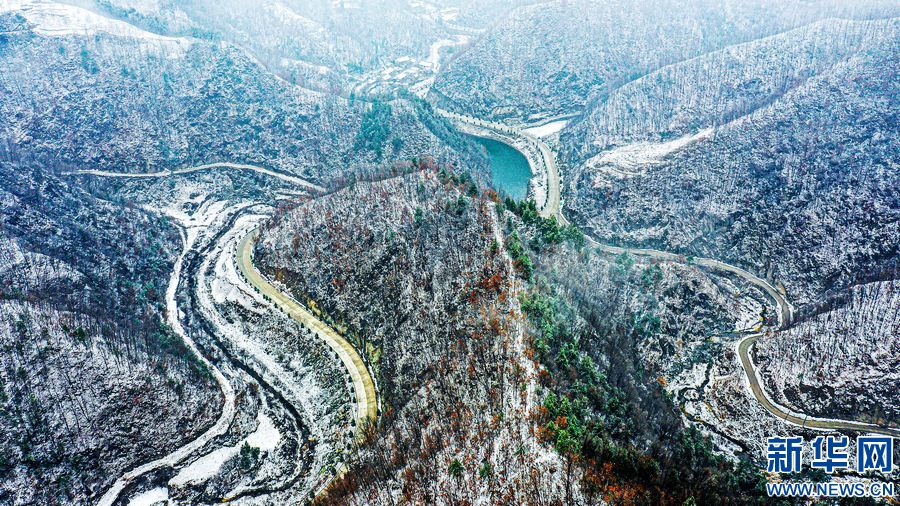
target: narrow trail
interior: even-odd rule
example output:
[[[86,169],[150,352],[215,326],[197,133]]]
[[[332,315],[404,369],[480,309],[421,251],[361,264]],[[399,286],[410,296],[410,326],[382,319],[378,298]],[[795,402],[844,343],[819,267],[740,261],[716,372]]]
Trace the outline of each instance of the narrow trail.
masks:
[[[736,352],[745,375],[746,384],[759,404],[772,415],[791,424],[811,429],[856,431],[882,434],[900,437],[900,429],[849,420],[819,418],[796,412],[775,402],[765,392],[753,363],[751,352],[753,344],[767,332],[747,332],[736,342]],[[762,290],[776,305],[778,316],[778,322],[773,331],[785,330],[793,323],[794,308],[786,298],[784,293],[769,282],[742,268],[718,260],[694,257],[688,262],[684,255],[652,249],[626,248],[604,244],[585,234],[586,241],[594,247],[611,255],[627,254],[698,266],[734,274]],[[537,162],[523,152],[530,163],[539,163],[545,170],[548,180],[546,199],[539,211],[542,217],[555,216],[561,224],[568,224],[561,205],[559,174],[552,149],[544,142],[518,128],[438,109],[439,114],[452,120],[482,129],[521,138],[529,145],[538,149],[542,160]]]
[[[327,191],[322,187],[309,182],[303,179],[259,166],[226,162],[216,162],[187,168],[147,173],[131,173],[97,170],[82,170],[63,172],[64,176],[88,175],[104,177],[129,178],[155,178],[187,174],[200,171],[222,168],[236,170],[247,170],[264,174],[319,193]]]

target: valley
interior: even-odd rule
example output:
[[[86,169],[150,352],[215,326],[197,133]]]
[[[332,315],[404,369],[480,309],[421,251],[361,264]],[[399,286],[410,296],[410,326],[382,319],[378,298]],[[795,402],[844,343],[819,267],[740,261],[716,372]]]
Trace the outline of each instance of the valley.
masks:
[[[447,2],[285,0],[245,3],[28,0],[0,3],[0,419],[10,438],[0,446],[0,505],[49,504],[150,505],[199,504],[767,504],[765,484],[789,479],[897,482],[897,468],[868,475],[850,470],[828,476],[809,467],[790,477],[766,472],[767,436],[899,435],[897,380],[897,181],[897,8],[879,0],[857,5],[726,1],[720,12],[674,0],[655,10],[628,0]]]
[[[236,246],[233,259],[242,279],[268,303],[284,312],[321,340],[325,347],[337,355],[348,374],[352,394],[349,402],[355,409],[352,437],[345,439],[348,449],[360,441],[365,427],[377,419],[378,407],[377,390],[367,367],[355,348],[332,329],[287,295],[265,280],[253,264],[253,244],[260,232],[252,230],[244,234]],[[751,348],[757,340],[770,335],[759,327],[738,334],[734,344],[748,386],[757,402],[772,415],[805,429],[834,430],[849,430],[898,436],[898,429],[851,421],[823,419],[797,413],[773,402],[762,386],[751,357]],[[770,283],[738,267],[707,258],[692,258],[688,260],[682,255],[658,250],[626,248],[602,244],[587,235],[587,244],[602,254],[614,257],[623,255],[684,264],[691,267],[731,273],[759,288],[772,301],[777,317],[769,324],[775,332],[790,327],[794,310],[781,291]],[[127,473],[105,494],[99,503],[112,505],[129,482],[161,467],[175,467],[223,432],[235,415],[234,390],[219,370],[210,363],[190,340],[186,339],[193,352],[211,368],[225,398],[225,406],[216,425],[197,439],[164,458],[143,465]],[[162,173],[140,173],[126,174],[97,171],[84,171],[70,174],[103,177],[163,178],[217,167],[254,170],[271,177],[279,178],[306,191],[323,191],[310,183],[257,167],[222,163]],[[183,256],[176,263],[167,295],[169,314],[179,314],[175,299]],[[342,463],[336,467],[332,476],[339,477],[348,469]],[[551,185],[548,201],[560,201],[557,184],[555,195]],[[471,123],[486,128],[500,125],[471,119]],[[184,241],[193,240],[198,230],[182,233]],[[170,322],[177,333],[185,335],[178,320]],[[554,217],[566,224],[561,209]],[[330,481],[319,484],[318,490],[324,490]],[[185,251],[192,249],[191,243],[185,242]],[[232,500],[235,496],[225,496],[222,500]],[[507,135],[518,130],[506,129]],[[527,137],[524,142],[534,142]]]

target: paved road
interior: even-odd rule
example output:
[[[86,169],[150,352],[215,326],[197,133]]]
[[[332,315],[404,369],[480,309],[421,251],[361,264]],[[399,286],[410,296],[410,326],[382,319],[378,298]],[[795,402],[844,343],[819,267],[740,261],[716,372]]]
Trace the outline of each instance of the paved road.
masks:
[[[900,437],[900,430],[860,422],[817,418],[794,412],[773,402],[765,393],[751,359],[750,352],[753,345],[764,333],[755,332],[744,335],[737,343],[737,353],[752,393],[757,400],[768,412],[781,419],[793,424],[808,428],[827,430],[844,430],[876,433]],[[587,236],[588,243],[611,254],[618,255],[624,253],[636,256],[645,256],[657,259],[703,266],[708,268],[730,272],[739,276],[748,282],[760,288],[775,302],[779,314],[778,330],[788,328],[793,320],[793,308],[781,292],[769,282],[741,268],[713,259],[694,257],[689,263],[685,256],[668,252],[650,249],[626,248],[604,245]]]
[[[822,419],[796,413],[773,402],[765,393],[751,359],[750,350],[762,333],[750,333],[743,336],[737,344],[738,356],[753,395],[766,410],[775,416],[790,423],[809,428],[828,430],[846,430],[878,433],[900,437],[900,430],[853,421]],[[793,320],[793,308],[780,290],[767,281],[742,268],[709,258],[692,258],[689,263],[684,255],[651,249],[625,248],[602,244],[587,235],[586,240],[593,246],[608,253],[617,255],[624,253],[675,262],[688,263],[735,274],[761,289],[776,305],[778,313],[777,331],[788,328]],[[552,150],[546,143],[517,128],[443,110],[436,109],[441,115],[463,123],[513,136],[518,136],[540,151],[548,176],[547,199],[540,213],[543,217],[554,216],[563,224],[569,223],[562,213],[558,170]]]
[[[900,430],[852,421],[824,419],[809,416],[794,412],[773,402],[765,393],[753,364],[750,353],[753,345],[764,333],[755,332],[744,335],[738,342],[736,347],[740,362],[754,397],[770,413],[783,420],[803,427],[826,430],[845,430],[885,434],[900,437]],[[689,263],[684,256],[667,252],[649,249],[624,248],[600,244],[588,237],[588,241],[594,246],[609,253],[618,255],[624,253],[637,256],[645,256],[662,260],[692,264],[733,273],[760,288],[774,301],[778,309],[779,320],[778,329],[785,329],[791,324],[793,317],[793,309],[782,293],[769,282],[741,268],[716,260],[705,258],[693,258]]]
[[[238,164],[227,162],[220,162],[173,170],[148,173],[131,173],[96,170],[82,170],[65,172],[61,175],[90,175],[106,177],[135,178],[151,178],[164,177],[172,175],[180,175],[200,171],[221,168],[240,170],[249,170],[268,175],[283,180],[292,184],[322,193],[326,191],[324,188],[300,178],[254,165]]]
[[[741,364],[745,372],[752,391],[756,399],[765,409],[779,418],[793,424],[808,428],[827,430],[840,430],[882,434],[896,437],[900,437],[900,429],[885,427],[859,422],[842,420],[824,419],[812,417],[798,413],[793,413],[785,408],[774,403],[768,398],[759,382],[758,377],[753,367],[750,350],[756,340],[765,334],[757,333],[742,338],[737,345],[737,349]]]
[[[364,362],[354,347],[334,330],[317,318],[304,307],[289,296],[281,292],[267,281],[256,269],[253,264],[253,244],[258,235],[258,230],[254,230],[240,241],[236,257],[238,267],[246,280],[292,318],[313,332],[338,355],[352,380],[357,409],[355,414],[356,436],[358,440],[362,435],[361,430],[367,423],[377,418],[377,396],[375,384]]]
[[[693,257],[689,262],[685,255],[651,249],[627,248],[613,246],[602,244],[587,236],[586,236],[589,243],[596,247],[609,253],[618,255],[624,253],[637,256],[645,256],[668,261],[693,264],[733,273],[743,278],[747,281],[763,290],[777,305],[779,317],[779,329],[787,328],[791,324],[793,317],[793,309],[782,293],[769,282],[743,269],[717,260],[700,257]]]
[[[354,418],[356,429],[355,434],[358,439],[365,421],[377,419],[377,395],[373,381],[360,357],[349,343],[293,301],[276,290],[262,278],[252,265],[252,243],[250,234],[241,241],[237,258],[240,269],[246,279],[291,316],[309,328],[325,341],[338,355],[347,369],[353,381],[357,412]],[[118,479],[99,501],[99,506],[110,506],[115,503],[126,486],[134,479],[148,472],[164,467],[173,467],[204,446],[211,440],[226,431],[235,413],[235,394],[231,385],[218,369],[202,355],[193,342],[183,330],[177,317],[178,311],[175,300],[175,292],[180,281],[182,264],[185,254],[192,247],[186,233],[180,228],[185,243],[184,248],[175,265],[167,292],[167,310],[170,325],[184,340],[202,362],[209,366],[225,398],[223,410],[216,424],[196,439],[161,458],[134,468]],[[90,175],[102,177],[143,178],[158,178],[216,168],[251,170],[284,180],[311,190],[324,191],[324,189],[301,179],[256,166],[227,163],[214,163],[185,169],[152,173],[122,173],[94,170],[69,172],[62,175]],[[346,466],[341,463],[335,477],[346,471]],[[329,480],[318,491],[324,490]]]

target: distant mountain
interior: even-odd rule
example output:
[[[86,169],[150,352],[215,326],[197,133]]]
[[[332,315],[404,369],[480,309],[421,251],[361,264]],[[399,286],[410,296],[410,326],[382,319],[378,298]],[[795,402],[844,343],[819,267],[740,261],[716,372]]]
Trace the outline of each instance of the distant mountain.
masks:
[[[771,104],[815,76],[827,71],[843,60],[884,43],[897,35],[898,21],[856,21],[828,19],[767,38],[733,46],[664,68],[624,85],[610,93],[595,95],[582,116],[565,130],[562,140],[569,162],[578,163],[600,152],[616,147],[642,141],[661,143],[697,133],[707,128],[721,126]]]
[[[862,23],[832,22],[741,46],[669,67],[635,82],[599,103],[565,136],[572,170],[568,176],[574,196],[567,206],[571,216],[605,240],[667,249],[729,260],[784,282],[790,295],[801,304],[817,294],[871,277],[897,261],[897,247],[900,176],[896,169],[898,96],[897,21]],[[601,148],[634,140],[638,142],[598,153],[584,164],[582,159]],[[641,112],[629,110],[630,96]],[[698,128],[716,128],[693,135]]]
[[[80,0],[78,4],[160,34],[197,37],[215,41],[220,40],[244,47],[272,71],[292,82],[323,91],[346,91],[351,80],[364,72],[380,68],[402,57],[427,57],[432,44],[456,32],[453,23],[465,14],[464,22],[483,26],[492,13],[512,2],[500,2],[488,10],[479,2],[465,0],[443,2],[440,6],[427,2],[410,2],[403,0],[334,1],[330,0],[264,0],[260,1],[228,0],[219,1],[203,0],[176,1],[170,0]]]
[[[396,161],[432,154],[442,162],[466,166],[478,172],[487,166],[476,146],[452,131],[422,103],[398,101],[378,106],[358,101],[354,103],[293,86],[271,74],[239,47],[187,37],[165,37],[73,6],[43,3],[0,14],[0,24],[4,29],[0,64],[6,69],[0,78],[1,135],[6,138],[5,149],[27,151],[54,161],[57,167],[111,169],[128,172],[171,169],[217,161],[254,163],[306,177],[326,185],[337,179],[375,174],[388,169]]]
[[[886,2],[859,3],[787,1],[713,1],[685,2],[673,0],[663,2],[574,0],[537,3],[515,10],[452,62],[435,82],[435,96],[449,107],[484,117],[536,118],[578,112],[594,97],[600,97],[637,78],[662,67],[738,43],[754,40],[830,16],[861,17],[896,15],[896,6]]]

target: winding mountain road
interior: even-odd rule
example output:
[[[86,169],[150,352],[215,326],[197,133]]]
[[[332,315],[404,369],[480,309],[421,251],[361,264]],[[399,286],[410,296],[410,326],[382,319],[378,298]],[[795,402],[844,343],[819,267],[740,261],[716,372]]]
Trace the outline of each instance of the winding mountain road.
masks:
[[[218,162],[186,168],[146,173],[132,173],[96,170],[82,170],[63,172],[63,176],[84,175],[124,178],[156,178],[174,175],[181,175],[201,171],[222,168],[236,170],[247,170],[264,174],[319,193],[325,192],[324,188],[309,182],[303,179],[259,166],[226,162]]]
[[[757,401],[771,414],[785,421],[806,428],[826,430],[843,430],[876,433],[900,437],[900,430],[854,421],[818,418],[798,413],[776,403],[766,394],[752,362],[751,351],[753,344],[761,337],[765,336],[765,332],[753,332],[744,334],[736,345],[736,351],[750,389]],[[604,245],[587,236],[587,241],[593,246],[608,253],[618,255],[624,253],[636,256],[644,256],[660,260],[698,265],[712,269],[733,273],[759,288],[773,300],[778,309],[779,321],[775,330],[787,329],[793,321],[793,308],[782,293],[769,282],[741,268],[716,260],[705,258],[693,258],[689,263],[683,255],[650,249],[626,248]]]
[[[356,410],[354,416],[354,442],[361,443],[365,437],[365,428],[376,420],[378,415],[378,399],[376,385],[366,365],[357,351],[350,343],[334,330],[315,316],[290,296],[283,293],[266,280],[253,264],[253,245],[259,234],[257,229],[247,234],[238,245],[235,257],[237,265],[244,279],[275,305],[293,319],[311,331],[329,347],[338,357],[349,374],[353,388]],[[316,495],[327,489],[332,482],[347,471],[346,463],[341,462],[333,474],[315,491]]]
[[[350,343],[289,296],[280,291],[265,279],[253,265],[253,245],[259,231],[253,231],[240,241],[235,259],[244,278],[284,312],[314,333],[334,352],[348,372],[353,388],[355,439],[359,442],[363,436],[363,428],[378,417],[378,401],[376,385],[362,358]],[[233,389],[221,372],[209,363],[179,327],[174,299],[181,272],[182,254],[178,261],[169,288],[170,323],[202,361],[209,366],[224,395],[225,405],[217,423],[201,436],[166,456],[138,467],[122,476],[102,497],[99,504],[106,506],[114,503],[124,488],[136,477],[159,468],[176,465],[225,430],[234,414],[235,406]],[[789,423],[812,429],[869,432],[900,437],[900,430],[854,421],[817,418],[794,412],[772,401],[765,392],[752,362],[751,350],[753,345],[764,333],[757,332],[744,335],[736,344],[736,351],[750,390],[763,408],[773,415]],[[540,169],[532,168],[534,174],[547,174],[547,195],[539,213],[545,217],[555,216],[561,223],[568,223],[562,211],[559,175],[554,153],[545,142],[520,129],[437,109],[438,113],[452,120],[488,131],[494,131],[521,140],[539,154],[539,160],[525,152],[530,164],[540,164]],[[594,247],[607,253],[617,255],[624,253],[667,261],[691,264],[731,273],[760,288],[778,307],[778,324],[776,330],[787,328],[793,321],[793,308],[780,290],[767,281],[739,267],[708,258],[694,258],[689,261],[682,255],[653,249],[625,248],[603,244],[586,235],[587,241]],[[150,173],[124,173],[95,170],[70,171],[63,175],[85,175],[128,178],[157,178],[219,168],[255,171],[316,192],[325,192],[324,188],[299,178],[256,166],[230,163],[214,163],[182,169]],[[347,467],[341,464],[334,476],[342,475]],[[185,253],[190,249],[189,239],[185,237]]]
[[[245,280],[258,290],[276,306],[314,333],[332,349],[345,367],[353,385],[353,401],[357,407],[353,420],[355,441],[362,441],[366,424],[376,421],[378,413],[377,390],[373,379],[361,357],[349,342],[287,295],[282,293],[264,279],[252,264],[252,245],[259,231],[254,230],[240,241],[235,256],[236,263]],[[147,473],[166,467],[174,467],[202,448],[214,438],[226,432],[236,413],[236,398],[234,389],[219,369],[206,358],[181,326],[175,295],[181,281],[183,260],[193,246],[195,235],[187,233],[181,225],[180,230],[184,244],[182,252],[175,264],[167,292],[167,310],[169,323],[173,329],[185,342],[202,363],[209,367],[223,394],[224,400],[223,409],[216,423],[200,436],[159,459],[141,465],[124,474],[105,492],[98,502],[98,506],[111,506],[115,504],[123,490],[135,479]],[[214,163],[179,170],[148,173],[124,173],[94,170],[75,171],[62,174],[71,176],[82,175],[121,178],[159,178],[218,168],[250,170],[274,177],[315,192],[325,192],[323,188],[299,178],[256,166],[227,163]],[[316,492],[321,492],[337,477],[346,472],[347,468],[342,462],[333,475]]]
[[[900,429],[853,421],[813,417],[793,411],[776,403],[766,394],[752,360],[751,350],[754,343],[766,333],[757,331],[744,334],[736,344],[736,351],[750,390],[762,407],[771,414],[789,423],[807,428],[825,430],[840,430],[876,433],[900,437]],[[742,268],[714,259],[695,257],[688,261],[684,255],[652,249],[626,248],[602,244],[586,234],[585,239],[594,247],[609,254],[618,255],[625,253],[636,256],[642,256],[661,260],[695,265],[734,274],[760,289],[775,303],[778,313],[778,324],[774,330],[784,330],[790,326],[794,318],[793,307],[782,292],[771,283]],[[569,223],[563,214],[561,203],[559,175],[553,151],[546,143],[521,129],[436,108],[439,114],[449,119],[485,130],[520,138],[527,144],[537,149],[543,159],[539,162],[545,170],[548,180],[546,199],[539,213],[544,217],[555,216],[561,224]],[[523,152],[530,163],[535,163],[528,154]]]
[[[258,236],[258,230],[253,230],[240,241],[236,257],[237,264],[244,278],[261,293],[292,318],[313,332],[337,354],[351,378],[356,406],[355,423],[357,440],[361,439],[363,426],[377,418],[378,404],[377,394],[374,381],[359,353],[349,342],[288,295],[284,294],[266,280],[253,265],[253,245]]]

